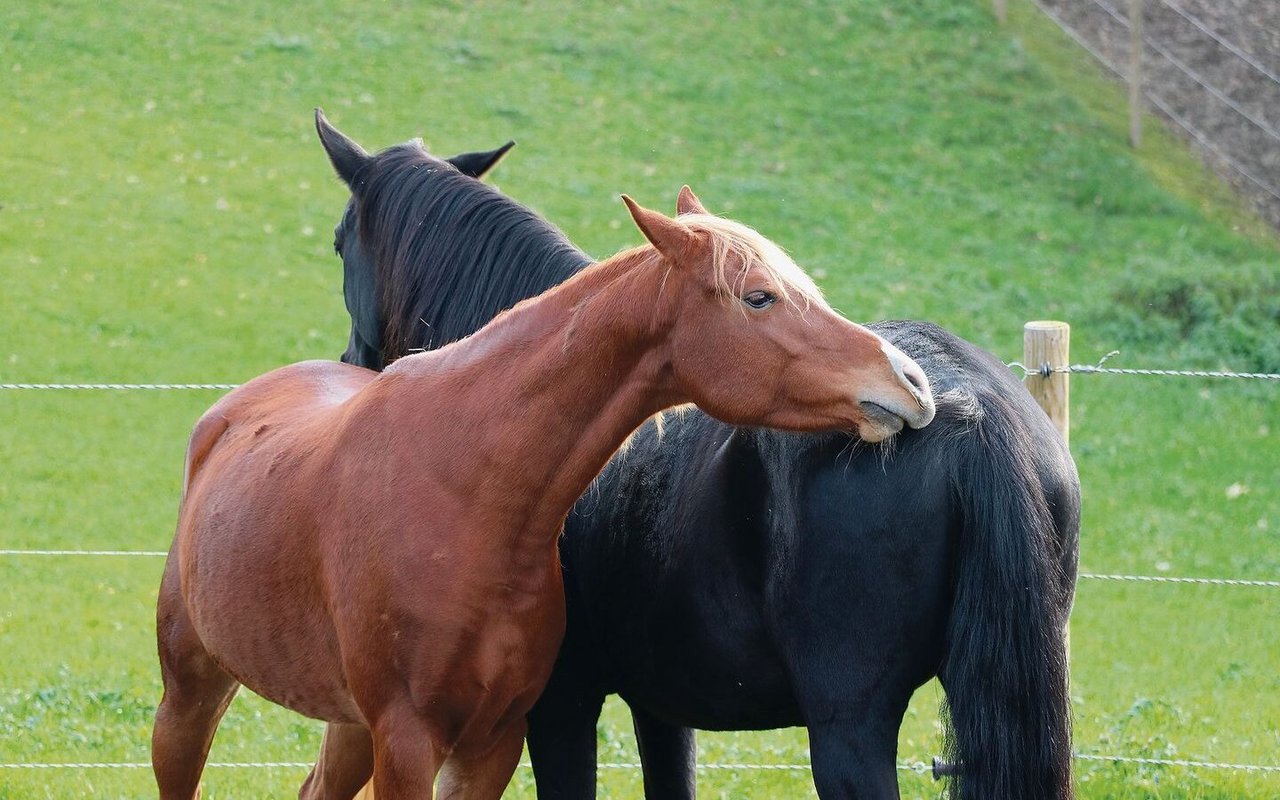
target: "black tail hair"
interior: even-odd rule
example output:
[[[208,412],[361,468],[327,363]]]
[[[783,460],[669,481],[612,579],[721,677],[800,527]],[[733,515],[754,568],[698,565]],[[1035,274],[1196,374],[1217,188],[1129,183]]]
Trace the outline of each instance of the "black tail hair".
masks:
[[[957,581],[944,661],[939,672],[947,697],[944,713],[947,755],[958,768],[949,785],[952,800],[1069,800],[1073,795],[1070,703],[1065,628],[1074,589],[1075,542],[1078,531],[1078,488],[1073,469],[1060,484],[1027,478],[1041,474],[1033,447],[1066,447],[1050,427],[1028,432],[1024,413],[1017,413],[1004,398],[988,395],[979,399],[984,411],[971,433],[979,439],[957,479],[967,516],[957,555]],[[1040,441],[1043,435],[1055,437],[1056,441]]]

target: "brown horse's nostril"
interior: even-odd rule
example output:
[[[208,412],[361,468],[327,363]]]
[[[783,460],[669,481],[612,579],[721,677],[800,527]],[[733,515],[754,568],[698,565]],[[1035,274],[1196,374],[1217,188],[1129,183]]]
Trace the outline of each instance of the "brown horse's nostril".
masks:
[[[918,409],[918,414],[902,408],[904,418],[912,428],[921,428],[927,426],[933,420],[935,413],[934,401],[928,376],[916,362],[886,340],[882,345],[889,363],[898,381],[894,388],[906,390]]]
[[[904,377],[913,388],[918,392],[923,393],[926,387],[926,381],[923,372],[916,369],[914,370],[909,368],[904,371]]]
[[[928,396],[930,392],[928,380],[923,371],[912,361],[902,366],[901,373],[902,377],[909,385],[913,391],[914,398],[919,406],[924,410],[925,406],[924,398]]]

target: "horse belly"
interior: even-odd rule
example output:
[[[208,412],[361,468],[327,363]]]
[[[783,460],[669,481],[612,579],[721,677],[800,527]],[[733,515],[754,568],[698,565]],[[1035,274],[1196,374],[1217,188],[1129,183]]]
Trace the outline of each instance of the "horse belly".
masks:
[[[703,608],[687,606],[675,614],[661,613],[655,618],[668,621],[662,630],[654,630],[641,646],[648,652],[642,652],[635,642],[614,642],[611,651],[625,654],[626,661],[617,662],[615,678],[619,694],[629,702],[635,702],[666,720],[705,730],[763,730],[804,724],[787,669],[775,644],[752,619],[729,620],[724,612],[713,618]]]
[[[251,690],[269,700],[306,716],[330,722],[360,723],[364,721],[347,686],[331,625],[324,621],[283,614],[270,617],[270,609],[256,604],[244,604],[239,614],[206,614],[196,620],[196,629],[206,648],[222,668]]]
[[[255,502],[253,493],[235,486],[226,486],[215,496],[192,496],[180,548],[183,600],[203,645],[218,664],[238,681],[261,696],[306,716],[333,722],[359,722],[363,721],[346,685],[336,633],[317,579],[316,557],[309,532],[268,500]]]

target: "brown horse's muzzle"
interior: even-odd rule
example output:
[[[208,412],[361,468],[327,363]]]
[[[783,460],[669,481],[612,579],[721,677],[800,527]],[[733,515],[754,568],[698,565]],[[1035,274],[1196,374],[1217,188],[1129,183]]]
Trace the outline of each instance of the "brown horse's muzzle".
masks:
[[[914,429],[923,428],[932,422],[936,412],[935,404],[928,377],[920,366],[913,359],[886,341],[883,346],[894,371],[916,403],[915,413],[901,415],[908,426]]]
[[[870,442],[879,442],[896,434],[906,427],[916,429],[923,428],[932,422],[936,409],[928,378],[916,362],[890,343],[880,339],[881,348],[892,370],[894,380],[888,384],[881,382],[862,391],[857,398],[862,419],[857,426],[859,437]]]

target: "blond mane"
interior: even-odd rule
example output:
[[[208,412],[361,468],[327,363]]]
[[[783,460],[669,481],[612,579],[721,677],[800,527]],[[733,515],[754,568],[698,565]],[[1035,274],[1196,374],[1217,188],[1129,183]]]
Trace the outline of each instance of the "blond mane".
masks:
[[[709,233],[713,248],[713,262],[720,290],[729,296],[738,297],[745,288],[746,276],[752,266],[759,266],[766,274],[783,301],[800,310],[807,310],[812,304],[827,305],[821,291],[812,278],[799,267],[782,248],[752,228],[739,222],[707,214],[688,214],[679,216],[678,220],[693,230]],[[736,274],[730,276],[728,266],[732,255],[742,265]]]

